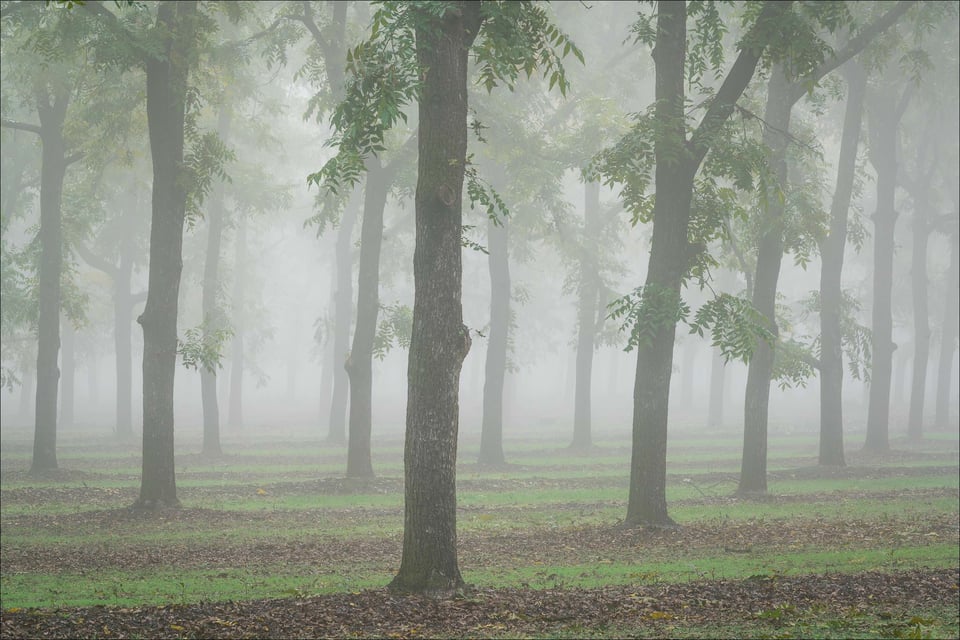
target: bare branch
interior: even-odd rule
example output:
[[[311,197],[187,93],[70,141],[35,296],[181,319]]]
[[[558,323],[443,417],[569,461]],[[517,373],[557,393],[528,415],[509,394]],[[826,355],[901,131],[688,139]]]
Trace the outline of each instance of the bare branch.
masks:
[[[42,136],[42,130],[40,126],[32,124],[13,121],[5,119],[0,119],[0,123],[3,127],[31,132]]]
[[[861,30],[829,58],[822,63],[809,75],[799,81],[795,81],[791,96],[792,104],[801,98],[806,91],[808,83],[816,84],[824,77],[860,52],[876,37],[894,25],[913,5],[917,4],[916,0],[902,0],[894,6],[879,18]]]
[[[80,257],[90,266],[106,274],[112,278],[116,278],[119,274],[118,268],[90,250],[88,246],[80,239],[71,244]]]

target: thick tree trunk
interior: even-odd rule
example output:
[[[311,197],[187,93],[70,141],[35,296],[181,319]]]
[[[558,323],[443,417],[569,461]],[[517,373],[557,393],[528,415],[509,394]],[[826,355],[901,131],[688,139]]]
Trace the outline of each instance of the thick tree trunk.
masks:
[[[761,339],[748,365],[744,410],[744,437],[741,472],[738,493],[766,493],[767,440],[769,400],[774,358],[774,346]],[[768,193],[763,226],[764,232],[759,242],[752,303],[764,317],[768,328],[777,336],[775,313],[777,285],[783,254],[783,228],[784,200],[775,193]],[[779,188],[787,190],[787,147],[793,101],[790,97],[792,87],[782,65],[775,65],[771,73],[764,119],[764,143],[770,151],[770,164]]]
[[[582,247],[580,259],[580,282],[578,302],[578,333],[575,372],[574,417],[572,449],[587,450],[592,446],[591,402],[592,390],[592,370],[594,355],[594,345],[596,334],[596,315],[599,293],[600,280],[597,265],[597,244],[596,237],[599,214],[600,183],[596,181],[585,183],[584,214],[584,231],[581,237]]]
[[[234,257],[232,303],[234,331],[231,343],[231,362],[228,413],[228,423],[238,431],[244,427],[243,411],[244,336],[245,320],[244,310],[245,290],[245,278],[244,273],[247,257],[247,220],[241,217],[237,225],[234,252]]]
[[[483,395],[483,405],[481,439],[478,463],[488,465],[502,465],[505,461],[502,444],[504,384],[507,361],[510,309],[511,284],[509,266],[509,220],[503,220],[497,223],[488,218],[488,263],[491,286],[491,298],[489,340],[486,356]]]
[[[221,181],[213,191],[207,213],[208,230],[202,288],[202,309],[205,335],[223,328],[224,318],[217,301],[219,286],[219,266],[223,227],[225,188]],[[217,392],[217,372],[201,366],[200,371],[203,420],[203,441],[201,453],[206,456],[222,456],[220,438],[220,422]],[[229,136],[231,117],[229,107],[221,107],[218,119],[218,136],[225,145]]]
[[[346,416],[349,388],[349,380],[345,366],[347,361],[353,312],[352,268],[353,262],[353,230],[358,213],[357,199],[355,194],[345,208],[338,232],[335,251],[336,259],[336,288],[334,298],[334,325],[333,346],[334,352],[333,385],[327,441],[334,444],[346,444]]]
[[[941,328],[940,350],[938,361],[935,407],[935,425],[938,430],[946,430],[949,426],[949,405],[951,392],[955,387],[951,386],[952,370],[960,317],[960,296],[957,291],[960,286],[960,234],[957,229],[958,223],[955,217],[953,230],[950,240],[950,263],[947,278],[947,289],[944,297],[945,303]]]
[[[34,444],[31,473],[40,473],[57,468],[56,445],[59,373],[58,362],[60,343],[61,270],[63,258],[61,208],[62,189],[67,165],[62,133],[70,91],[58,90],[52,100],[46,87],[38,87],[36,93],[39,119],[41,124],[42,155],[40,197],[40,229],[39,234],[41,249],[38,279],[38,348],[37,353]]]
[[[148,292],[145,309],[138,319],[144,336],[143,381],[143,468],[140,495],[134,507],[146,509],[180,506],[176,494],[174,454],[174,376],[176,367],[178,298],[182,263],[182,240],[187,196],[183,168],[185,102],[190,59],[195,37],[197,6],[195,2],[161,3],[158,8],[157,28],[165,33],[164,56],[147,60],[147,114],[153,170],[152,206]]]
[[[368,162],[365,185],[358,280],[357,320],[350,354],[346,361],[345,369],[349,377],[349,435],[346,476],[352,478],[372,478],[374,474],[371,457],[372,403],[372,360],[379,310],[379,268],[383,229],[383,217],[391,180],[377,158]]]
[[[62,317],[61,328],[61,352],[60,356],[61,366],[61,375],[60,382],[61,392],[59,418],[59,428],[68,428],[74,426],[75,392],[76,365],[75,354],[76,331],[69,318]]]
[[[462,196],[467,144],[467,89],[468,51],[481,26],[480,3],[454,2],[437,18],[422,10],[416,29],[417,58],[424,75],[419,107],[419,152],[416,197],[416,245],[414,257],[415,298],[408,368],[408,397],[404,459],[405,492],[403,549],[400,570],[389,586],[401,592],[452,592],[464,586],[457,559],[456,512],[456,468],[460,372],[471,341],[461,316],[462,268],[461,260]]]
[[[821,336],[819,465],[828,466],[844,466],[842,398],[843,368],[841,320],[842,290],[842,272],[847,233],[848,214],[852,196],[856,167],[856,160],[862,122],[863,103],[866,84],[866,72],[857,62],[849,62],[845,69],[848,91],[838,164],[837,182],[832,203],[829,235],[822,241],[820,248],[822,259],[820,286],[821,310],[820,314]]]
[[[894,232],[898,214],[895,208],[895,197],[897,174],[897,140],[898,118],[896,93],[888,89],[875,96],[869,109],[871,136],[870,158],[877,174],[877,210],[873,217],[874,231],[873,307],[872,314],[872,365],[866,439],[863,449],[873,452],[885,452],[889,450],[890,395],[893,353],[896,347],[892,340],[892,292],[895,243]]]

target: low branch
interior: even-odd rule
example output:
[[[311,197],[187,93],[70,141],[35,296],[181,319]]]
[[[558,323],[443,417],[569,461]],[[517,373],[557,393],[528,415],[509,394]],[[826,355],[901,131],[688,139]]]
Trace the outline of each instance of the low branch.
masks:
[[[88,246],[83,241],[77,240],[72,246],[80,257],[90,266],[106,274],[112,278],[118,277],[119,271],[116,266],[110,263],[90,250]]]
[[[0,119],[0,125],[7,128],[31,132],[42,136],[42,131],[41,127],[37,125],[4,119]]]
[[[140,291],[130,296],[130,301],[131,305],[135,305],[142,302],[145,302],[147,298],[147,291]]]
[[[80,160],[85,156],[84,152],[76,152],[64,158],[64,162],[67,166],[76,162]]]

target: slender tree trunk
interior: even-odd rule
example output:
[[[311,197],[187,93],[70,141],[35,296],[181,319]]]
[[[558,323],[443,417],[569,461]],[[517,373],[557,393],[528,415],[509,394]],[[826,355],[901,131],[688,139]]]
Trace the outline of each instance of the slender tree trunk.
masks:
[[[742,494],[766,492],[767,439],[769,399],[774,359],[774,346],[761,339],[749,363],[744,408],[744,438],[741,474],[738,492]],[[753,293],[753,305],[763,316],[774,337],[778,332],[775,317],[776,291],[783,253],[783,229],[784,201],[775,193],[769,193],[764,214],[763,234],[759,243]],[[778,185],[783,190],[787,190],[787,149],[792,107],[790,96],[791,85],[782,66],[778,64],[772,69],[765,113],[764,143],[770,151],[770,164]]]
[[[346,372],[349,376],[349,437],[346,476],[352,478],[372,478],[374,474],[371,457],[372,403],[372,360],[379,310],[379,268],[383,229],[383,216],[390,185],[390,180],[377,158],[368,161],[364,198],[358,281],[357,318],[352,347],[345,366]]]
[[[719,348],[713,348],[712,350],[709,401],[707,423],[708,427],[713,428],[719,428],[723,423],[723,412],[726,364]]]
[[[923,436],[923,421],[931,335],[929,319],[927,263],[930,228],[929,221],[930,198],[929,191],[935,168],[933,161],[925,171],[921,167],[926,153],[936,160],[932,127],[925,138],[926,143],[918,150],[916,183],[912,190],[914,204],[912,236],[911,278],[914,326],[914,354],[908,422],[908,437],[912,440],[920,440]]]
[[[584,214],[584,231],[581,238],[583,245],[580,258],[580,281],[578,305],[578,333],[575,372],[574,417],[572,449],[587,450],[592,446],[591,402],[592,390],[592,370],[594,355],[594,345],[597,329],[595,324],[600,282],[597,264],[597,253],[598,249],[596,237],[599,214],[600,182],[594,181],[585,183]]]
[[[143,468],[140,495],[135,507],[145,509],[179,506],[176,491],[174,455],[174,376],[176,367],[178,298],[182,263],[182,240],[187,196],[183,172],[184,120],[189,63],[195,40],[197,5],[194,1],[178,3],[161,3],[158,8],[157,28],[165,32],[163,47],[165,56],[147,59],[147,113],[153,171],[152,210],[148,294],[145,309],[138,319],[144,335],[143,382]]]
[[[885,452],[889,450],[890,393],[893,353],[896,347],[892,339],[892,292],[895,243],[894,232],[898,214],[895,208],[895,195],[897,175],[897,130],[899,122],[897,93],[888,89],[874,97],[869,110],[871,135],[870,157],[877,174],[877,210],[873,217],[874,231],[873,307],[872,314],[872,366],[865,450],[873,452]]]
[[[676,140],[685,140],[684,117],[684,71],[686,44],[686,8],[684,3],[661,2],[658,6],[657,40],[653,55],[656,68],[656,120],[669,128],[662,135],[674,137],[673,144],[658,143],[655,151],[656,159],[655,185],[658,196],[654,206],[652,239],[644,296],[664,297],[679,303],[680,290],[691,252],[687,237],[695,168],[685,162],[667,159],[666,147],[676,155]],[[638,346],[634,396],[633,429],[630,489],[625,523],[629,526],[646,524],[674,525],[668,514],[665,495],[668,407],[676,328],[676,322],[660,320],[652,331],[652,337]]]
[[[115,432],[119,440],[126,440],[133,437],[132,390],[133,359],[132,348],[133,310],[135,302],[131,293],[132,258],[123,256],[113,282],[114,288],[114,338],[116,374],[116,419]]]
[[[491,285],[491,295],[489,340],[486,356],[483,395],[483,405],[481,439],[478,463],[488,465],[501,465],[505,463],[502,443],[504,384],[507,361],[508,341],[510,326],[510,307],[511,285],[509,266],[509,219],[498,222],[488,218],[488,263]]]
[[[866,84],[866,72],[856,61],[846,64],[845,71],[848,89],[838,166],[837,182],[832,203],[829,235],[822,241],[820,249],[822,260],[820,287],[821,311],[820,315],[821,335],[819,464],[827,466],[844,466],[842,397],[843,369],[841,321],[842,289],[842,271],[847,232],[849,207],[851,202],[856,168],[856,159],[862,122],[863,103]]]
[[[695,400],[693,389],[694,387],[694,374],[697,349],[697,345],[693,336],[689,336],[684,344],[683,351],[683,358],[680,372],[681,374],[681,404],[685,409],[689,409]]]
[[[228,415],[228,421],[230,425],[239,430],[244,427],[243,410],[244,335],[245,323],[244,305],[245,301],[245,279],[244,271],[246,266],[247,240],[247,221],[244,217],[238,221],[235,241],[234,278],[232,301],[234,332],[231,343],[231,364]]]
[[[31,473],[37,474],[57,468],[56,448],[58,391],[59,379],[58,359],[60,344],[61,268],[63,259],[61,209],[62,188],[67,166],[62,132],[70,91],[61,88],[52,99],[46,87],[38,86],[36,93],[39,119],[41,124],[42,154],[40,197],[40,239],[41,251],[38,278],[38,298],[39,302],[34,441]]]
[[[222,329],[224,322],[223,314],[219,307],[217,297],[220,286],[219,267],[223,227],[225,187],[221,181],[213,191],[207,213],[208,231],[202,287],[202,306],[205,337],[212,332]],[[206,456],[222,456],[220,438],[220,421],[217,394],[217,372],[202,366],[200,370],[203,419],[203,441],[201,453]],[[221,108],[218,118],[218,136],[225,145],[228,139],[231,120],[231,114],[228,106]]]
[[[419,152],[416,197],[416,244],[414,258],[415,301],[408,369],[408,397],[404,459],[405,496],[403,549],[400,570],[389,586],[400,592],[430,592],[449,593],[464,586],[457,559],[456,528],[456,469],[460,372],[471,343],[469,332],[462,322],[462,266],[461,261],[462,197],[467,145],[467,89],[468,51],[480,28],[480,3],[456,1],[437,18],[422,10],[415,30],[418,63],[424,74],[419,107]]]
[[[957,292],[960,287],[960,235],[957,230],[957,223],[955,219],[950,241],[950,262],[947,278],[947,290],[944,298],[945,302],[943,315],[938,363],[935,408],[935,424],[937,429],[944,430],[949,427],[949,403],[952,390],[951,379],[958,327],[960,300]]]
[[[69,318],[61,317],[61,334],[62,340],[60,357],[61,361],[61,377],[60,382],[61,390],[59,424],[60,428],[68,428],[74,426],[76,364],[75,357],[75,349],[76,333],[73,325]]]
[[[328,442],[335,444],[346,444],[346,416],[349,387],[349,380],[345,366],[347,362],[353,306],[352,275],[353,253],[353,230],[358,213],[357,198],[355,194],[345,208],[338,232],[336,244],[336,287],[334,299],[334,329],[333,342],[334,348],[333,387],[329,420]]]

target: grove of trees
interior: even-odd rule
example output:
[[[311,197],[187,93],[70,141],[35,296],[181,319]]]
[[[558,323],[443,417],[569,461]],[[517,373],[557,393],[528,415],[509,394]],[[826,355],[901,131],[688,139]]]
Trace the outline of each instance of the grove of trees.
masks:
[[[92,380],[104,353],[112,357],[113,408],[97,425],[121,440],[142,436],[139,510],[178,508],[175,429],[201,427],[203,457],[214,460],[230,451],[221,434],[239,437],[259,425],[283,435],[285,406],[307,397],[311,434],[347,451],[345,477],[367,483],[378,473],[370,447],[389,420],[404,427],[404,536],[399,569],[390,586],[401,592],[452,594],[465,588],[457,556],[457,468],[461,424],[479,432],[479,465],[497,469],[511,462],[510,440],[538,410],[555,417],[550,433],[573,455],[589,456],[606,428],[633,434],[624,527],[673,527],[666,493],[668,436],[678,425],[735,429],[744,436],[738,495],[755,496],[767,492],[768,434],[786,390],[812,409],[821,467],[842,467],[852,446],[870,456],[889,453],[893,436],[918,440],[931,430],[956,429],[960,191],[958,2],[541,2],[518,0],[227,2],[4,2],[0,3],[2,43],[1,346],[4,425],[27,424],[35,437],[30,472],[40,476],[57,470],[57,435],[79,423],[77,370]],[[286,371],[287,394],[251,421],[251,386],[274,388],[278,371]],[[622,352],[636,352],[630,392],[616,382]],[[523,397],[536,384],[549,388],[548,408]],[[556,362],[568,371],[533,379]],[[192,392],[198,411],[181,408]]]

